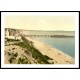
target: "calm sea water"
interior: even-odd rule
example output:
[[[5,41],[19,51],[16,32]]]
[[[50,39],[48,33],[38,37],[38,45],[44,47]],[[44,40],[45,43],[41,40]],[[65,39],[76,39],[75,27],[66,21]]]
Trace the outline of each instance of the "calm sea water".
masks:
[[[49,45],[58,49],[58,50],[62,51],[71,56],[75,58],[75,39],[73,38],[59,38],[61,37],[57,38],[45,37],[39,37],[39,39]]]

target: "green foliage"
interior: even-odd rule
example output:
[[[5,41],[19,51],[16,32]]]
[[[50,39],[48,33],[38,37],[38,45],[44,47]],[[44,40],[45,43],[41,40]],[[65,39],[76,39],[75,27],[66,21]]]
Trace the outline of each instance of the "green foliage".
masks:
[[[22,38],[23,42],[15,43],[13,44],[16,45],[17,45],[23,48],[27,49],[28,53],[31,52],[32,53],[32,57],[36,59],[37,59],[38,63],[43,64],[51,64],[47,61],[48,59],[53,60],[47,56],[44,56],[41,52],[34,48],[33,43],[32,41],[28,41],[25,37],[22,36]],[[20,58],[18,62],[19,63],[25,63],[25,60]],[[26,51],[26,53],[27,53],[27,52]],[[26,61],[26,63],[27,63],[27,62]]]
[[[36,49],[34,48],[33,43],[32,41],[28,41],[27,39],[22,36],[22,40],[25,42],[21,42],[16,45],[18,45],[24,48],[25,48],[32,53],[33,58],[38,59],[39,64],[40,63],[42,62],[48,64],[49,64],[49,63],[44,55],[40,54],[42,53],[40,52]],[[26,43],[26,44],[25,45],[25,43]]]
[[[9,57],[10,55],[12,54],[8,52]]]
[[[18,64],[27,64],[28,62],[27,58],[23,57],[24,58],[19,58],[18,60]]]
[[[50,60],[54,60],[46,55],[43,56],[48,60],[49,59]]]
[[[17,57],[18,55],[17,51],[14,55],[14,57]]]
[[[9,60],[8,60],[10,64],[15,61],[17,56],[18,56],[18,53],[12,53],[8,52],[8,54],[10,58]]]
[[[11,65],[12,62],[12,58],[11,58],[8,60]]]
[[[16,48],[11,48],[14,50]]]
[[[17,39],[18,40],[14,39],[4,38],[8,41],[21,41]]]

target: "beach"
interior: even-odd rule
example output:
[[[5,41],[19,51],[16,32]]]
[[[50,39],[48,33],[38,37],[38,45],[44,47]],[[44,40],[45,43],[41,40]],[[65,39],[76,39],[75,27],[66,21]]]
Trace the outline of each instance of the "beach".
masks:
[[[27,40],[28,38],[28,40],[33,42],[34,47],[40,51],[43,55],[47,55],[49,57],[53,59],[55,65],[56,64],[74,64],[75,62],[73,58],[74,57],[72,57],[65,53],[57,49],[52,47],[47,44],[46,44],[43,42],[42,42],[39,40],[35,38],[26,37]]]

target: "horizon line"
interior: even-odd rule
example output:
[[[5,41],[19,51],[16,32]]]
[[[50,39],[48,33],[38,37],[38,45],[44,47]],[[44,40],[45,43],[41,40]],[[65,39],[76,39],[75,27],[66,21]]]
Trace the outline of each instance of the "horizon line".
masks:
[[[24,29],[20,29],[18,30],[22,30],[33,31],[69,31],[67,30],[36,30],[28,29],[30,30]],[[8,28],[11,29],[17,29],[15,28]],[[71,31],[71,30],[70,29],[70,31]],[[72,31],[73,31],[73,30],[72,29]]]

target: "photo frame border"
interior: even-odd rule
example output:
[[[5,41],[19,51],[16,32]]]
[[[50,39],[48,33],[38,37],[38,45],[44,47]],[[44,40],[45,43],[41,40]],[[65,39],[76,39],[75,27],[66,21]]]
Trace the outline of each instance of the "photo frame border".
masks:
[[[24,67],[23,68],[3,68],[3,67],[1,67],[1,61],[0,61],[0,69],[80,69],[80,66],[78,68],[68,68],[66,67],[66,68],[38,68],[38,67],[35,67],[35,68],[24,68]],[[80,17],[80,11],[0,11],[0,18],[1,18],[1,14],[2,12],[78,12],[79,13],[79,17]],[[78,61],[79,63],[78,64],[80,65],[80,58],[79,58],[79,61]],[[1,60],[1,54],[0,54],[0,60]],[[1,21],[0,21],[0,24],[1,24]],[[1,30],[1,27],[0,27],[0,30]],[[80,35],[78,34],[78,35]],[[2,36],[0,35],[0,36]],[[0,46],[1,47],[1,45]],[[80,19],[80,18],[79,19]],[[79,20],[78,20],[79,21]],[[78,22],[79,23],[79,22]],[[79,24],[78,25],[79,25]],[[78,28],[79,29],[79,28]],[[1,31],[0,31],[1,32]],[[1,40],[1,39],[0,39]],[[79,45],[78,46],[79,46]],[[79,55],[80,56],[80,55]]]

